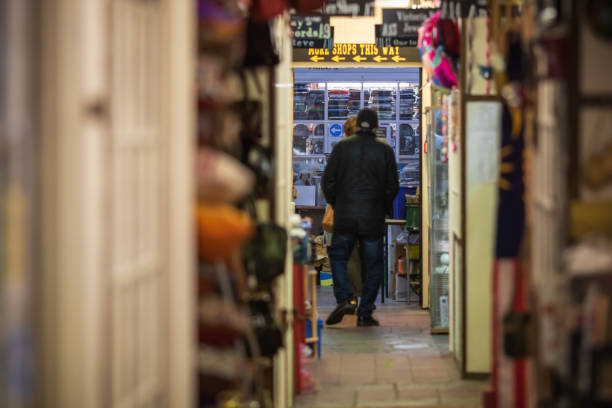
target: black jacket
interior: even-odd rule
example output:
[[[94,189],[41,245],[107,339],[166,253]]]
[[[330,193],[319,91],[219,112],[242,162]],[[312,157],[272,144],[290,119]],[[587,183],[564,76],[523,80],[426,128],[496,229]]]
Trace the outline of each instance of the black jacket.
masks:
[[[376,139],[374,133],[360,133],[345,139],[336,144],[327,163],[322,181],[323,191],[327,201],[334,209],[334,232],[341,233],[352,233],[364,236],[377,236],[384,235],[385,229],[384,222],[386,214],[393,214],[393,202],[399,190],[398,173],[394,152],[389,145]]]

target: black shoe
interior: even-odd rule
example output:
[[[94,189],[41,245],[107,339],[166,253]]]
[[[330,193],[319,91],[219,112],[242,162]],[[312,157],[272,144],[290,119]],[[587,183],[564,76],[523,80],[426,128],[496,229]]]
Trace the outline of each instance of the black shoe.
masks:
[[[370,315],[371,316],[365,317],[359,317],[357,322],[357,326],[361,327],[378,326],[380,325],[379,322]]]
[[[343,320],[344,315],[349,314],[354,314],[356,310],[357,305],[353,298],[339,303],[329,316],[326,321],[326,325],[333,325],[338,323]]]

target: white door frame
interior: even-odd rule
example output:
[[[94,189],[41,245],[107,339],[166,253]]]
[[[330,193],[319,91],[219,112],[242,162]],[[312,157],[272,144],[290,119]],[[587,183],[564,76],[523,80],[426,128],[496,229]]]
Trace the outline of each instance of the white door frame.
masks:
[[[41,3],[39,12],[42,20],[41,83],[41,120],[43,268],[40,297],[41,351],[40,407],[108,407],[112,380],[110,357],[111,332],[109,290],[109,226],[107,222],[110,207],[109,178],[109,86],[109,6],[112,0],[50,0]],[[191,155],[194,134],[192,97],[194,42],[192,2],[185,0],[159,0],[163,11],[163,32],[159,46],[164,62],[162,77],[163,96],[168,108],[162,110],[164,185],[160,186],[167,196],[159,231],[167,245],[163,257],[166,317],[162,323],[167,333],[167,341],[159,345],[165,371],[162,406],[191,408],[194,398],[194,370],[195,278],[192,236],[192,178]]]

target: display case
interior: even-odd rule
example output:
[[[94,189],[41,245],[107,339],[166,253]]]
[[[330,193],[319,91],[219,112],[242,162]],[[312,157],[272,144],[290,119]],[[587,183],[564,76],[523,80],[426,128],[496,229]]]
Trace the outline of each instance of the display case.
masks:
[[[445,147],[447,142],[446,133],[446,112],[442,109],[432,109],[427,111],[427,142],[428,150],[426,156],[428,164],[429,176],[429,262],[430,286],[430,304],[431,326],[432,332],[447,332],[449,327],[449,253],[450,249],[448,227],[448,161],[446,156]]]

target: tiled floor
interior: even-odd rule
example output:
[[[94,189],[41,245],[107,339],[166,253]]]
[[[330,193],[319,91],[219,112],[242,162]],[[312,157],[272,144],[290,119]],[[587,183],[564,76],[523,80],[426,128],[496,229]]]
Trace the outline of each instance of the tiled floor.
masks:
[[[374,328],[357,328],[355,316],[346,316],[339,325],[323,327],[322,360],[308,363],[303,367],[315,375],[318,386],[317,393],[297,396],[295,407],[300,408],[390,407],[461,407],[472,408],[481,407],[482,392],[487,382],[473,381],[462,381],[453,358],[448,354],[448,337],[443,335],[430,336],[428,312],[404,303],[389,301],[383,305],[378,304],[375,316],[381,321],[381,326]],[[319,315],[325,319],[335,304],[330,288],[322,288],[319,294]]]

